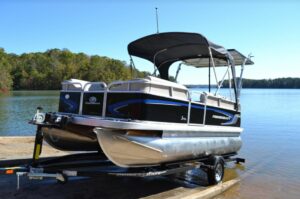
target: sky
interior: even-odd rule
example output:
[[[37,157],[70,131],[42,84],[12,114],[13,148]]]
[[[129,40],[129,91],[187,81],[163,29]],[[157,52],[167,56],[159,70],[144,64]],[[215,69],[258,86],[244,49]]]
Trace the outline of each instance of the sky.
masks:
[[[31,52],[45,51],[52,48],[68,49],[73,52],[81,52],[91,55],[107,56],[129,62],[129,57],[127,51],[127,45],[132,41],[144,36],[156,33],[155,7],[158,7],[159,19],[159,32],[166,32],[176,31],[183,32],[194,32],[203,34],[210,40],[227,48],[234,48],[246,55],[252,54],[255,65],[246,67],[244,73],[244,77],[254,79],[285,77],[300,77],[300,65],[296,58],[300,57],[300,1],[294,0],[281,1],[277,0],[270,1],[266,0],[229,0],[225,1],[219,0],[159,0],[148,1],[128,0],[112,0],[108,1],[96,0],[42,0],[0,0],[0,47],[4,48],[6,52],[19,54]],[[189,83],[194,84],[207,82],[207,71],[199,70],[189,67],[183,67],[179,77],[179,83]],[[149,62],[134,58],[136,67],[141,70],[153,71],[153,65]],[[174,73],[176,65],[171,69]]]

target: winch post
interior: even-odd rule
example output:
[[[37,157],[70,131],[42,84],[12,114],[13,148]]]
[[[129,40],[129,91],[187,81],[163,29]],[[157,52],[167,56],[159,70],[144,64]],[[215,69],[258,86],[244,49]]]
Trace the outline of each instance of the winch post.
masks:
[[[33,153],[32,166],[36,166],[37,164],[37,162],[39,158],[42,151],[43,136],[42,131],[42,127],[41,125],[37,125],[37,127],[35,139],[34,149]]]

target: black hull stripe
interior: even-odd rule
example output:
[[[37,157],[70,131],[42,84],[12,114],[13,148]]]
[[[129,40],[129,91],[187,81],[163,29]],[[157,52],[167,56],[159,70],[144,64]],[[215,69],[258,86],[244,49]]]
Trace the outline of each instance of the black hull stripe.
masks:
[[[108,111],[112,113],[112,114],[123,115],[117,110],[127,105],[132,104],[140,103],[149,104],[171,105],[174,105],[186,107],[190,106],[187,104],[189,103],[177,102],[167,100],[163,100],[147,99],[132,99],[130,100],[122,101],[108,106]],[[228,117],[230,117],[230,120],[223,124],[230,123],[231,123],[234,118],[234,115],[225,111],[215,108],[207,107],[206,110],[213,111],[217,113],[220,113],[227,116]],[[191,104],[191,108],[199,109],[204,110],[204,106],[199,105]]]

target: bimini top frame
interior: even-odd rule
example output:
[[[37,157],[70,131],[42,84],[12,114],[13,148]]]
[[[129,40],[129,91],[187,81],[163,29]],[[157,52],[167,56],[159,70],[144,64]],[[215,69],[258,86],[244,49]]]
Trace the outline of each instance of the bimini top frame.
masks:
[[[240,95],[240,91],[242,84],[242,77],[245,64],[246,65],[253,65],[254,63],[251,59],[251,54],[247,57],[242,54],[238,51],[234,49],[228,49],[227,51],[230,53],[234,61],[235,66],[241,66],[241,73],[239,78],[239,82],[237,84],[237,94],[238,98]],[[230,75],[229,71],[230,63],[226,60],[218,58],[213,58],[213,67],[227,66],[228,68],[221,81],[218,81],[218,80],[215,73],[216,82],[217,86],[216,95],[223,83],[225,77],[228,73],[228,80],[230,80]],[[206,67],[211,64],[211,59],[209,58],[194,58],[192,59],[188,59],[183,61],[182,64],[189,66],[192,66],[198,68]],[[231,89],[231,81],[229,81],[229,86]],[[215,72],[215,68],[214,67],[214,72]]]
[[[255,63],[247,57],[245,56],[235,49],[228,49],[227,51],[230,53],[233,59],[236,66],[243,65],[252,65]],[[187,65],[199,68],[203,67],[207,67],[209,64],[209,58],[196,58],[192,59],[188,59],[183,61],[184,64]],[[217,58],[214,58],[214,63],[216,67],[222,66],[226,66],[228,64],[226,60]]]
[[[130,56],[136,56],[151,61],[156,67],[160,74],[160,78],[169,80],[169,69],[172,64],[177,61],[182,61],[185,63],[198,67],[209,67],[209,86],[210,84],[210,68],[213,67],[214,72],[217,83],[219,86],[215,69],[216,66],[228,66],[228,69],[231,68],[236,105],[238,109],[238,86],[236,80],[235,61],[231,54],[227,49],[208,40],[202,35],[197,33],[177,32],[168,32],[166,33],[162,33],[150,35],[131,42],[128,46],[128,51]],[[194,62],[198,64],[193,64]]]
[[[228,59],[232,66],[234,65],[234,61],[230,53],[226,49],[219,45],[213,43],[208,40],[202,35],[197,33],[175,32],[168,32],[166,33],[162,33],[150,35],[139,39],[132,42],[128,45],[128,50],[129,54],[135,56],[151,61],[157,68],[160,74],[160,78],[168,80],[169,78],[169,68],[174,62],[179,61],[183,61],[188,59],[199,58],[208,58],[212,57],[224,60],[226,63]],[[209,65],[205,66],[209,68]]]

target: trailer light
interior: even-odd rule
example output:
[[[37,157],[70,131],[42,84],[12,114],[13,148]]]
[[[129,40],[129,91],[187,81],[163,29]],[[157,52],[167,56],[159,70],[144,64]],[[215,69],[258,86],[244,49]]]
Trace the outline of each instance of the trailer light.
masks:
[[[14,174],[14,170],[10,169],[8,170],[6,170],[6,174]]]

